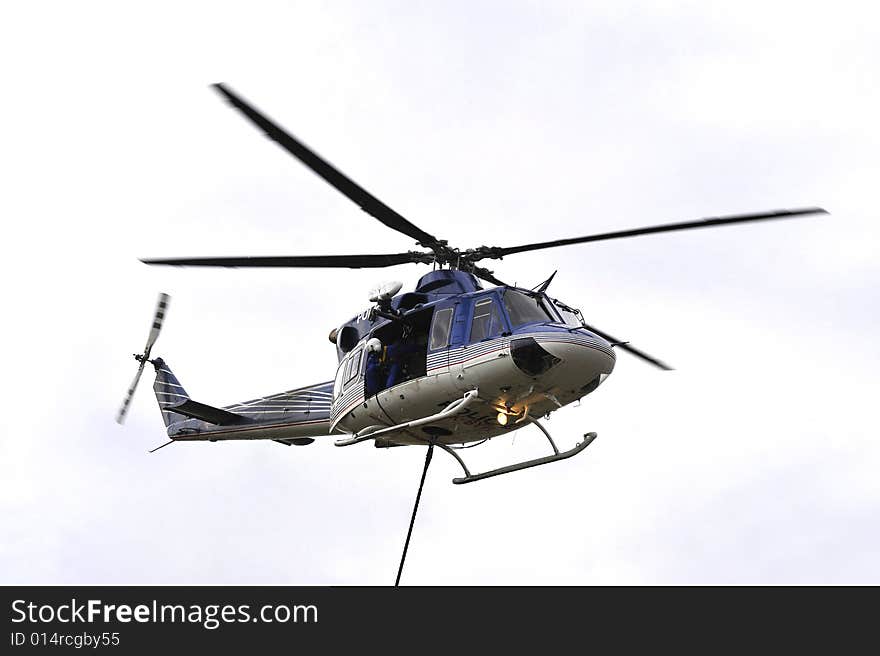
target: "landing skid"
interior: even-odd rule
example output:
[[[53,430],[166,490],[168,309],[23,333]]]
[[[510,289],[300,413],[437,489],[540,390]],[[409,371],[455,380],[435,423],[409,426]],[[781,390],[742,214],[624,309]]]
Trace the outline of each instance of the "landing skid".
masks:
[[[597,438],[597,433],[591,432],[584,435],[584,440],[568,451],[560,452],[550,434],[537,419],[528,418],[527,421],[539,428],[546,437],[554,451],[553,455],[521,462],[480,473],[472,474],[462,459],[454,449],[436,439],[423,439],[427,444],[437,446],[452,456],[462,468],[465,476],[452,479],[454,484],[463,484],[477,481],[570,458],[586,449]],[[449,418],[468,408],[471,403],[478,399],[478,390],[474,389],[465,393],[462,398],[454,401],[445,407],[442,411],[430,416],[387,427],[371,426],[347,437],[335,441],[335,446],[347,446],[405,431]]]
[[[529,420],[534,424],[544,433],[554,451],[553,455],[537,458],[475,474],[471,474],[463,460],[454,449],[441,443],[435,445],[454,457],[461,466],[465,475],[453,479],[453,484],[463,484],[477,481],[492,477],[546,464],[570,458],[586,449],[597,438],[597,433],[591,432],[584,435],[585,440],[568,451],[560,452],[546,429],[536,420]]]

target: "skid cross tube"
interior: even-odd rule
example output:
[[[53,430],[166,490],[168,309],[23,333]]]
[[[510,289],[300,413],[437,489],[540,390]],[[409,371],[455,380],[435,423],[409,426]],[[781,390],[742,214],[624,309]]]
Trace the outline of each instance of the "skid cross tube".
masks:
[[[448,446],[437,442],[437,446],[454,457],[462,467],[465,476],[453,478],[453,484],[463,484],[546,464],[570,458],[586,449],[597,438],[597,433],[593,432],[586,433],[583,441],[568,451],[560,452],[544,427],[535,420],[532,420],[542,431],[548,439],[554,450],[554,454],[502,467],[481,473],[471,474],[463,460],[455,451]]]

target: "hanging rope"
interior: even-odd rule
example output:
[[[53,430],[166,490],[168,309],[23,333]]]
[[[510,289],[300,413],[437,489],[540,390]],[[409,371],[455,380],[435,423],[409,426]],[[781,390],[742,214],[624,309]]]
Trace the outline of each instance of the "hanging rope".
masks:
[[[425,481],[429,465],[431,461],[434,445],[433,440],[428,446],[424,467],[414,506],[410,524],[402,554],[397,577],[395,582],[395,586],[399,586],[401,576],[417,513],[419,505],[420,498]]]

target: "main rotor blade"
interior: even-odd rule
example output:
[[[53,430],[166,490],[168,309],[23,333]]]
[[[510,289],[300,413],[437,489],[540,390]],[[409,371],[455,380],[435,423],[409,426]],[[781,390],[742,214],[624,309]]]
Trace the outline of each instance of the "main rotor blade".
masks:
[[[481,267],[473,267],[472,272],[474,276],[497,286],[507,286],[507,284],[495,277],[492,271]]]
[[[826,210],[817,207],[788,210],[780,210],[758,213],[705,218],[693,221],[675,223],[604,233],[569,239],[563,239],[511,247],[484,247],[471,257],[471,262],[486,258],[499,258],[512,254],[574,244],[615,239],[650,234],[749,222],[787,218],[815,214],[828,214]]]
[[[430,263],[434,257],[429,253],[409,252],[408,253],[316,256],[276,256],[236,257],[209,257],[142,259],[145,264],[160,265],[223,267],[304,267],[327,268],[378,268],[407,263]]]
[[[282,128],[224,85],[219,83],[212,86],[257,126],[264,130],[267,136],[273,140],[331,185],[361,207],[365,211],[385,225],[414,239],[423,246],[429,248],[440,245],[440,240],[419,228],[365,190]]]
[[[585,328],[590,331],[601,337],[616,347],[626,351],[635,356],[661,369],[669,371],[674,369],[665,363],[624,342],[622,342],[616,338],[590,325],[584,324]]]

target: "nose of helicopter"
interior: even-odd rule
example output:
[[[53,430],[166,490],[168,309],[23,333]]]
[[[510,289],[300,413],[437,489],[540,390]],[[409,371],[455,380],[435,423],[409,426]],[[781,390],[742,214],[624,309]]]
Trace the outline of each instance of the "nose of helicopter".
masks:
[[[616,361],[614,352],[609,342],[585,330],[547,333],[536,340],[541,349],[547,353],[553,364],[550,368],[556,375],[565,379],[559,382],[573,387],[590,388],[585,391],[591,391],[612,372]]]
[[[573,335],[564,339],[552,338],[541,341],[542,347],[565,364],[586,371],[597,371],[601,373],[611,373],[616,361],[615,355],[610,343],[598,337],[582,335]]]

